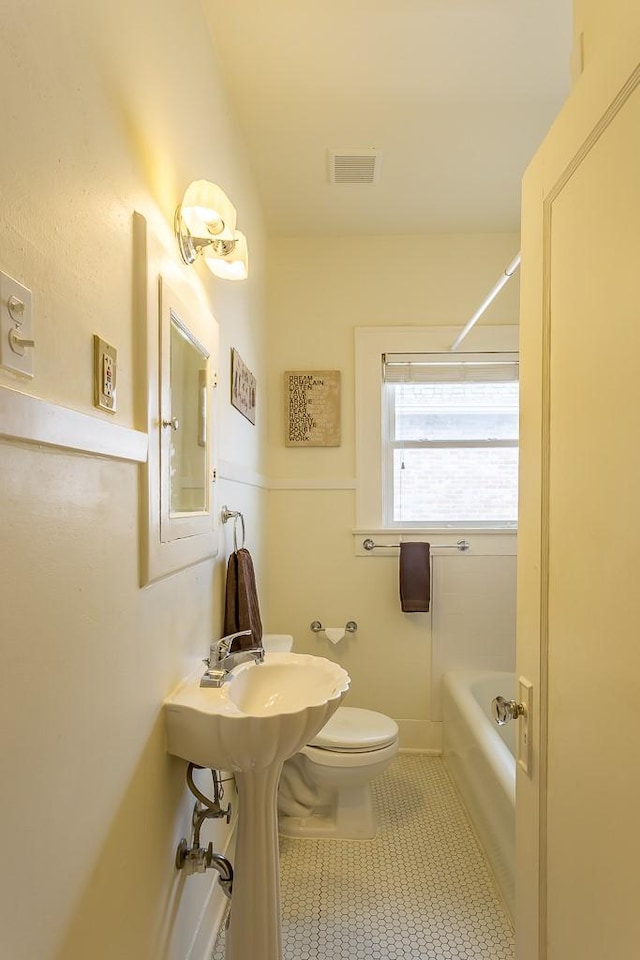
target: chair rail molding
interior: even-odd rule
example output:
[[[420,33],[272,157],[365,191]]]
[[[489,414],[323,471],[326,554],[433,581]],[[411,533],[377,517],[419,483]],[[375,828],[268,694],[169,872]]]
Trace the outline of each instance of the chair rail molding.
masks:
[[[0,438],[64,449],[95,456],[142,463],[146,462],[148,450],[148,437],[145,433],[23,393],[5,386],[0,386]]]

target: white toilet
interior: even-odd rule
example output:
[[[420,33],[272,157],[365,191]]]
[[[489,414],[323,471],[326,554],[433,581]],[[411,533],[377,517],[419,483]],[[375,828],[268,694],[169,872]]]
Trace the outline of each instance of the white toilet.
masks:
[[[312,741],[284,764],[278,795],[279,831],[286,836],[311,838],[368,839],[375,837],[377,824],[370,788],[371,781],[385,770],[398,751],[398,725],[385,715],[370,710],[341,706]],[[263,635],[263,644],[267,652],[289,652],[293,645],[293,638],[288,635]]]

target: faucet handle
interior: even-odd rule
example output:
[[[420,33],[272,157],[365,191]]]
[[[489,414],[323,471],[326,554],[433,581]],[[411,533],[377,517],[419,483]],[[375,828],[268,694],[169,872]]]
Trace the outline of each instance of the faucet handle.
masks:
[[[239,631],[223,637],[219,640],[213,643],[212,646],[217,652],[218,661],[224,657],[230,652],[235,640],[241,637],[247,636],[251,636],[252,632],[250,628],[245,630]]]

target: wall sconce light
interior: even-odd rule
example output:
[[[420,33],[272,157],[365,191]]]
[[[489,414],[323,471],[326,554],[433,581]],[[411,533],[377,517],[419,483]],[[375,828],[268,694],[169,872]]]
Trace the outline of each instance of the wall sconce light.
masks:
[[[224,279],[237,280],[245,279],[248,275],[248,251],[246,237],[236,229],[236,210],[224,191],[217,185],[205,180],[198,180],[189,185],[175,214],[174,226],[181,257],[186,264],[193,264],[200,255],[214,274]]]

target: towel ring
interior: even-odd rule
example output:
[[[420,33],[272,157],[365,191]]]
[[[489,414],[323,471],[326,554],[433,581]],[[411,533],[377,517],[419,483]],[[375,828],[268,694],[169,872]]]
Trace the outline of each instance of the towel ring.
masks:
[[[227,523],[231,519],[233,519],[233,534],[234,552],[236,552],[240,549],[244,548],[245,540],[245,524],[243,514],[239,511],[230,511],[226,505],[221,508],[221,519],[223,523]],[[237,528],[238,518],[241,522],[242,540],[240,547],[238,547]]]
[[[245,524],[243,514],[239,512],[234,518],[233,533],[234,548],[234,552],[238,552],[237,531],[237,523],[239,519],[241,523],[242,533],[242,541],[240,547],[240,549],[244,548],[245,540]]]

